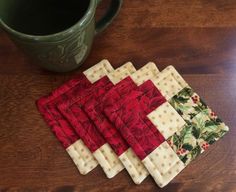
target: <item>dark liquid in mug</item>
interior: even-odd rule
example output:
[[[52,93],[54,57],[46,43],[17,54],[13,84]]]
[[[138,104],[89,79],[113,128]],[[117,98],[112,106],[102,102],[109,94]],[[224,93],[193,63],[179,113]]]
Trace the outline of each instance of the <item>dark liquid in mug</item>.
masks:
[[[8,25],[15,30],[26,34],[35,35],[47,35],[56,33],[67,29],[75,24],[83,17],[87,10],[89,6],[89,0],[29,0],[8,0],[11,1],[12,6],[7,5],[8,13],[4,14],[8,16],[2,20]]]

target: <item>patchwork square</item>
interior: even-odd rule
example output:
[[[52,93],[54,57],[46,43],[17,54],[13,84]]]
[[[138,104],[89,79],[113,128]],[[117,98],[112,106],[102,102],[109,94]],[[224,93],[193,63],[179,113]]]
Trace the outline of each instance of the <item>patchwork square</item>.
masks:
[[[200,97],[195,93],[193,91],[190,87],[185,87],[170,99],[170,103],[183,118],[187,121],[191,121],[192,118],[207,107],[203,102],[200,102]]]
[[[120,155],[119,158],[129,173],[131,177],[135,184],[140,184],[149,174],[149,173],[141,161],[134,152],[131,148],[128,148],[125,152]]]
[[[169,145],[166,141],[165,141],[144,159],[142,161],[147,168],[150,172],[157,184],[161,187],[165,186],[171,180],[179,173],[182,171],[185,166],[183,163]]]
[[[135,83],[139,86],[140,85],[146,81],[157,76],[159,72],[158,68],[156,67],[155,63],[151,62],[148,63],[133,74],[130,76]]]
[[[183,119],[176,111],[168,102],[166,102],[164,103],[156,109],[147,115],[147,116],[150,120],[158,129],[165,138],[166,140],[176,132],[182,129],[182,128],[186,123]]]
[[[212,144],[224,135],[228,130],[227,128],[221,120],[212,112],[211,113],[212,116],[206,115],[205,111],[203,111],[199,113],[192,119],[192,126],[196,128],[195,133],[195,135],[198,140],[199,145],[200,145],[202,150],[204,150],[208,148],[209,144]],[[199,132],[199,136],[198,134]],[[198,139],[197,137],[198,135]]]
[[[184,80],[177,72],[173,67],[174,66],[168,66],[168,67],[163,70],[163,71],[152,79],[151,79],[153,82],[165,97],[168,101],[171,98],[185,87],[189,85],[184,81]]]
[[[107,75],[109,79],[114,85],[118,83],[120,81],[132,74],[136,72],[136,70],[131,62],[129,62],[125,64],[119,68],[118,68],[113,72],[112,72]]]
[[[149,172],[154,178],[158,185],[162,187],[168,183],[172,178],[182,170],[184,166],[183,162],[179,159],[177,155],[168,144],[160,133],[155,125],[147,118],[147,114],[166,103],[167,103],[165,99],[152,83],[151,81],[148,81],[138,87],[137,90],[134,90],[128,95],[117,102],[111,107],[105,108],[105,113],[109,118],[116,126],[120,131],[120,132],[132,148],[136,154],[142,161]]]
[[[109,60],[103,60],[98,64],[100,65],[95,65],[91,67],[82,73],[89,79],[89,80],[92,84],[93,83],[110,73],[114,71],[113,67],[111,65],[108,61]]]
[[[222,122],[211,120],[204,112],[200,112],[192,119],[192,123],[185,126],[181,131],[176,133],[171,137],[167,140],[169,144],[173,149],[182,161],[187,165],[201,153],[205,151],[212,144],[224,135],[228,130],[221,126],[220,125]]]
[[[167,142],[163,142],[160,146],[155,149],[148,157],[153,164],[155,165],[156,169],[158,169],[161,175],[167,173],[169,169],[171,169],[172,165],[173,167],[179,159],[176,155],[172,149],[168,144]],[[145,160],[144,161],[145,163]]]

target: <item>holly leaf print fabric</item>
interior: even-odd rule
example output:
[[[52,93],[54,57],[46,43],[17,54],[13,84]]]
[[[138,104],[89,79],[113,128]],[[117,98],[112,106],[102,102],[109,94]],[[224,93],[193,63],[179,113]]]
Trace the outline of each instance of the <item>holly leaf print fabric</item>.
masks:
[[[183,79],[173,66],[169,66],[161,72],[161,74],[155,79],[153,81],[160,90],[168,99],[169,104],[174,108],[183,119],[187,123],[167,138],[167,141],[182,161],[186,165],[196,158],[199,154],[203,152],[212,144],[224,135],[228,130],[228,128],[221,120],[206,104]],[[176,85],[176,89],[172,87]]]
[[[183,128],[180,133],[175,133],[175,135],[169,138],[168,141],[172,147],[185,164],[187,164],[197,157],[201,153],[207,149],[212,144],[224,135],[228,131],[228,127],[224,124],[220,118],[216,116],[216,115],[190,87],[186,87],[182,90],[170,100],[171,105],[172,105],[188,124],[188,125]]]

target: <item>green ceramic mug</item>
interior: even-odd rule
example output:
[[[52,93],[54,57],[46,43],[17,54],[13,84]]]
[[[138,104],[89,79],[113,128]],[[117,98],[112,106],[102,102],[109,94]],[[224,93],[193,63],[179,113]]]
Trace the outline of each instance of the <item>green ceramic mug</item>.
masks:
[[[102,0],[19,0],[0,0],[0,25],[9,35],[12,40],[21,48],[32,57],[37,59],[40,66],[51,71],[62,72],[70,71],[81,65],[88,55],[90,51],[94,36],[108,26],[117,14],[122,4],[122,0],[111,0],[110,7],[102,18],[95,24],[95,14],[97,6]]]

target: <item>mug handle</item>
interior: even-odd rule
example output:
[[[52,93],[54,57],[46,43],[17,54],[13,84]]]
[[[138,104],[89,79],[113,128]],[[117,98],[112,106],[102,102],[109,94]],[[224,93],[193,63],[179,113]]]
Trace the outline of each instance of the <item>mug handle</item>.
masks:
[[[122,3],[123,0],[111,0],[111,3],[109,8],[105,14],[95,25],[95,35],[96,35],[105,29],[113,20],[115,16],[117,16],[118,13],[121,7]],[[97,0],[97,6],[101,1],[103,0]]]

